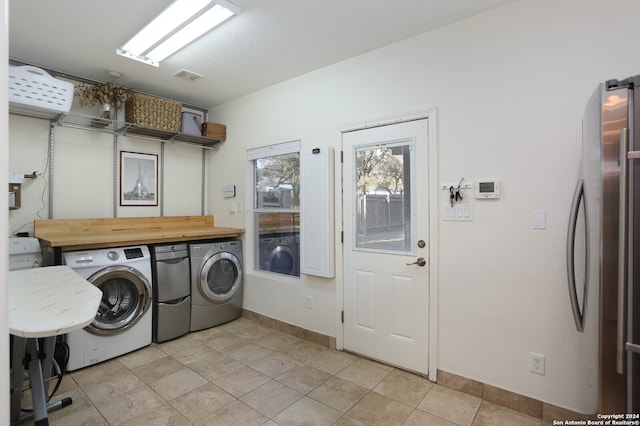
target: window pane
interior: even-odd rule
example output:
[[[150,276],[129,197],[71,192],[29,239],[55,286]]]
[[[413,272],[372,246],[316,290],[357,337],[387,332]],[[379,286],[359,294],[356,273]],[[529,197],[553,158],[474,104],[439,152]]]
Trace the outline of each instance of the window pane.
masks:
[[[259,243],[258,258],[256,264],[260,270],[294,276],[299,276],[299,250],[300,244],[299,231],[300,217],[299,213],[255,213],[255,221],[257,225],[257,233],[259,237]]]
[[[295,208],[299,208],[300,202],[299,192],[300,188],[300,166],[299,153],[295,153],[285,154],[262,158],[255,160],[256,174],[256,208],[282,208],[286,209]]]
[[[356,249],[411,252],[411,229],[410,164],[411,149],[408,143],[402,144],[373,146],[357,148],[355,152],[355,204],[355,222],[356,237],[354,241]]]
[[[255,210],[254,219],[257,250],[254,254],[255,269],[292,276],[299,276],[299,246],[300,236],[299,232],[300,216],[299,210],[300,204],[300,163],[299,144],[295,152],[290,151],[290,143],[270,147],[269,151],[274,150],[279,153],[272,155],[256,151],[249,153],[253,156],[255,176]]]

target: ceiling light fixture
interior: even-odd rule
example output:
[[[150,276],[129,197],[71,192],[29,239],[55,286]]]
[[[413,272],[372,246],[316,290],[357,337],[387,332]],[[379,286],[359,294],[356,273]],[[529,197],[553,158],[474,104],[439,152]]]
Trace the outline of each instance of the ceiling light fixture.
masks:
[[[212,4],[212,0],[177,0],[140,31],[121,48],[116,49],[117,54],[155,66],[159,66],[159,62],[182,48],[220,24],[241,11],[239,7],[227,0],[215,0],[214,7],[208,7]]]

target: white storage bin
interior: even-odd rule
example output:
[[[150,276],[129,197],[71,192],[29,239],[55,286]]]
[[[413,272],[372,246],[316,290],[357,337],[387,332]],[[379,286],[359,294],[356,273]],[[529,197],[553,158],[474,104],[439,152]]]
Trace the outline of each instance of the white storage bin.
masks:
[[[11,108],[25,109],[45,113],[69,113],[73,99],[74,89],[73,83],[59,80],[51,76],[43,70],[32,66],[9,66],[9,88],[8,92],[9,104]]]
[[[202,115],[186,111],[183,111],[181,118],[181,128],[180,132],[183,134],[195,136],[202,136]]]

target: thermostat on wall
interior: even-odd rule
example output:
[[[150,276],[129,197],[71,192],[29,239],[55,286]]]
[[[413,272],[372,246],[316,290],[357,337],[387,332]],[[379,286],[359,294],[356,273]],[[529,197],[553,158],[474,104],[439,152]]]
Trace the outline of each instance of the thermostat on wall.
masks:
[[[475,198],[480,199],[495,199],[500,198],[500,183],[496,180],[478,180],[475,184]]]

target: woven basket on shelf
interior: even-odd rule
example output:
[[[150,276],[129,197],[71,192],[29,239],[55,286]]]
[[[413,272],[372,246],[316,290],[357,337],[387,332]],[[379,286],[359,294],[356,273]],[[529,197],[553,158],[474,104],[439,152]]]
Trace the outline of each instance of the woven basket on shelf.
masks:
[[[125,103],[125,121],[129,123],[155,128],[179,132],[181,125],[181,119],[182,105],[180,102],[137,93],[134,93],[128,97]]]
[[[221,141],[226,141],[226,125],[219,124],[210,122],[206,122],[202,124],[202,136],[213,139]]]

